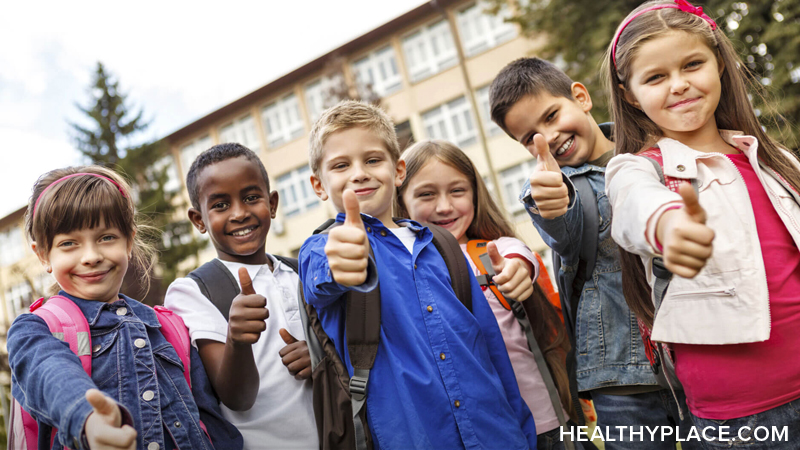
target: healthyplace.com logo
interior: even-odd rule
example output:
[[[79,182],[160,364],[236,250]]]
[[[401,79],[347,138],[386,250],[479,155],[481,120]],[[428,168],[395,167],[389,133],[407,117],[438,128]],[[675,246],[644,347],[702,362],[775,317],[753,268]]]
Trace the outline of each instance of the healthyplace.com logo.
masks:
[[[588,426],[577,426],[567,429],[561,428],[561,439],[563,440],[568,437],[573,441],[584,442],[596,440],[607,442],[625,441],[629,442],[658,441],[662,442],[667,440],[680,442],[693,441],[743,442],[756,441],[763,442],[767,441],[774,442],[789,441],[788,426],[779,427],[775,426],[770,427],[760,426],[754,428],[745,426],[733,431],[729,426],[710,427],[700,428],[692,426],[687,433],[679,427],[659,426],[652,427],[646,426],[637,426],[595,427],[590,434]]]

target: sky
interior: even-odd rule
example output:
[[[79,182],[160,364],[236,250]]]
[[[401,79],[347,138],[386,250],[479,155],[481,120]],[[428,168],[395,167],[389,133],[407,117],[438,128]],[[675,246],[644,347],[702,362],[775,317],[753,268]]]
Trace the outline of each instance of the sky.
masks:
[[[77,105],[89,106],[89,88],[98,60],[118,79],[134,110],[142,109],[150,125],[141,139],[158,139],[239,98],[302,65],[420,5],[424,0],[261,0],[217,2],[205,1],[77,1],[5,2],[0,20],[0,191],[5,192],[0,207],[0,218],[26,205],[32,185],[40,175],[52,169],[86,162],[75,148],[70,123],[85,120]]]

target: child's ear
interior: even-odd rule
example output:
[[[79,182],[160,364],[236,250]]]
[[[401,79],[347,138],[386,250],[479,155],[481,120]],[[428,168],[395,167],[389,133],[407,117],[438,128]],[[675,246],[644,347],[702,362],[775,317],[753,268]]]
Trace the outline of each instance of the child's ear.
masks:
[[[582,84],[578,82],[574,82],[571,86],[571,90],[572,96],[581,106],[584,112],[589,112],[592,108],[592,100],[587,88]]]
[[[406,161],[402,160],[398,160],[396,167],[395,186],[400,187],[405,179],[406,177]]]
[[[271,219],[275,219],[276,215],[277,208],[279,203],[279,193],[276,191],[272,191],[269,195],[270,214],[271,218]]]
[[[31,249],[36,255],[42,265],[45,269],[47,273],[52,273],[52,268],[46,255],[44,255],[37,250],[37,246],[36,242],[31,242]]]
[[[202,219],[202,215],[199,211],[192,207],[188,211],[188,217],[190,221],[197,230],[202,234],[206,232],[206,227]]]
[[[626,102],[638,109],[641,109],[640,103],[636,99],[630,91],[626,89],[622,83],[618,84],[619,89],[623,92],[623,97]]]
[[[127,246],[127,251],[129,260],[132,259],[132,252],[135,241],[136,234],[136,230],[133,230],[133,232],[130,239],[128,239]]]
[[[328,195],[322,182],[316,175],[311,175],[310,180],[312,187],[315,193],[322,201],[326,201],[328,199]]]

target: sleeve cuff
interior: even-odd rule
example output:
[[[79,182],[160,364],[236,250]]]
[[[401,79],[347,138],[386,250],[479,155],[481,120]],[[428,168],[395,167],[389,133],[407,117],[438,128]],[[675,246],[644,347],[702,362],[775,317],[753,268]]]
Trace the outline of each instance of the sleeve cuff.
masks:
[[[364,293],[370,292],[376,288],[378,284],[378,275],[377,268],[376,264],[372,255],[370,255],[368,262],[367,277],[364,283],[357,286],[353,286],[349,289]],[[329,272],[330,275],[330,269]]]
[[[670,202],[661,206],[653,213],[648,221],[645,233],[647,242],[650,246],[653,254],[662,254],[663,248],[657,237],[657,225],[662,215],[668,211],[681,208],[683,206],[682,202]]]

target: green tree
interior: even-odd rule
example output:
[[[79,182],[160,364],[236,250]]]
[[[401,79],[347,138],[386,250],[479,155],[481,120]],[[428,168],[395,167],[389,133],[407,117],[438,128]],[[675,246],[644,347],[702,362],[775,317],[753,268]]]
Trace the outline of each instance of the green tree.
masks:
[[[189,221],[175,219],[186,207],[180,196],[180,188],[172,190],[168,189],[169,173],[173,160],[167,146],[161,141],[137,143],[134,139],[150,125],[143,120],[143,111],[134,114],[126,102],[126,95],[120,90],[118,82],[98,63],[90,93],[90,107],[79,107],[88,117],[90,126],[71,124],[76,134],[75,141],[82,153],[91,163],[105,166],[117,171],[128,179],[133,189],[138,213],[148,227],[144,237],[158,250],[159,257],[150,289],[146,291],[136,279],[138,268],[129,271],[122,289],[125,293],[148,304],[161,304],[166,286],[177,277],[180,262],[196,254],[206,244],[193,238]]]
[[[754,105],[760,115],[763,111],[763,124],[772,134],[791,148],[796,149],[800,144],[800,43],[800,0],[765,0],[754,2],[723,0],[710,0],[706,2],[696,2],[696,6],[703,6],[707,14],[714,18],[732,41],[756,80],[766,87],[767,101],[755,97]],[[600,69],[604,54],[617,27],[627,14],[640,4],[640,0],[597,1],[593,0],[532,0],[524,2],[513,0],[509,21],[519,24],[524,34],[534,38],[544,35],[544,46],[538,51],[539,56],[559,63],[572,78],[585,84],[593,95],[595,106],[593,113],[600,120],[609,120],[606,95],[603,85],[604,74]],[[509,0],[489,0],[490,12],[508,11]]]

